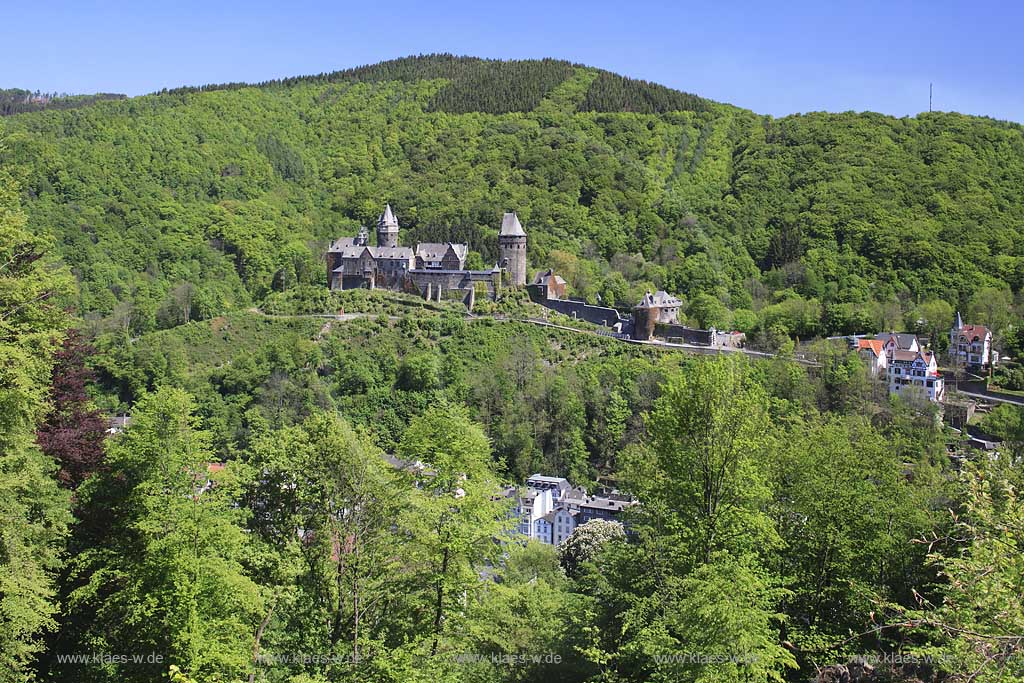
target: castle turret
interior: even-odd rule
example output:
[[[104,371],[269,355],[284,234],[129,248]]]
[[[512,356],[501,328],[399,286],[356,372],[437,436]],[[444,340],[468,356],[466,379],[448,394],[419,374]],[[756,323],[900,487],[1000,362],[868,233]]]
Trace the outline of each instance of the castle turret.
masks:
[[[526,286],[526,248],[527,236],[515,212],[509,212],[504,214],[498,238],[500,257],[500,265],[507,274],[510,282],[513,286]]]
[[[387,204],[384,213],[379,217],[377,228],[377,245],[381,247],[398,247],[399,226],[390,206],[390,204]]]
[[[368,230],[365,226],[361,226],[356,236],[353,241],[353,246],[368,246],[369,240]]]

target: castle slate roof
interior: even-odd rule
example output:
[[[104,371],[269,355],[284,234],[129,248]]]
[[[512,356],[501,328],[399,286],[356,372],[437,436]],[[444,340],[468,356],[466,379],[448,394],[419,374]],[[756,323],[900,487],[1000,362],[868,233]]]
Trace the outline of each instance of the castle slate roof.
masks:
[[[396,260],[409,260],[413,258],[413,250],[409,247],[367,247],[371,252],[375,259]]]
[[[527,236],[515,212],[506,212],[503,216],[499,236]]]
[[[648,291],[637,306],[637,308],[650,308],[673,307],[677,307],[681,305],[681,301],[664,291],[660,290],[653,294]]]
[[[342,237],[333,241],[329,247],[329,251],[339,251],[344,248],[351,247],[356,245],[357,237]]]
[[[465,259],[468,253],[468,245],[464,244],[447,242],[449,243],[417,243],[415,250],[415,255],[420,258],[431,261],[441,261],[449,251],[453,251],[456,257],[461,261]]]
[[[368,247],[360,244],[356,244],[356,238],[340,238],[333,243],[328,251],[340,254],[342,258],[349,259],[359,258]]]
[[[380,216],[378,224],[382,226],[392,226],[396,228],[398,227],[398,223],[389,204],[387,204],[384,213]]]
[[[387,260],[409,260],[413,258],[413,250],[409,247],[391,247],[369,246],[358,244],[356,237],[343,237],[334,241],[328,251],[338,253],[344,258],[359,258],[367,250],[374,259]]]
[[[533,279],[532,284],[537,285],[544,285],[548,284],[549,278],[553,277],[556,284],[561,285],[566,284],[566,281],[560,276],[554,273],[553,269],[549,269],[542,271],[538,271]]]

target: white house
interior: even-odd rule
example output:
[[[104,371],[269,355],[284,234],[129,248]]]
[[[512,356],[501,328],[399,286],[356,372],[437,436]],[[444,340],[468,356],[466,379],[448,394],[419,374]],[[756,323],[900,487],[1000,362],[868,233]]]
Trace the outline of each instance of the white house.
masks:
[[[558,545],[565,541],[573,532],[577,525],[576,521],[579,513],[578,509],[574,510],[570,508],[568,504],[561,504],[551,513],[552,533],[551,544]]]
[[[534,533],[533,538],[543,543],[550,545],[552,541],[553,519],[553,512],[550,512],[534,522]]]
[[[516,530],[519,534],[544,543],[555,545],[562,543],[572,534],[576,527],[594,518],[615,519],[624,508],[636,503],[631,497],[614,492],[608,492],[604,495],[590,496],[583,488],[574,488],[567,479],[534,474],[526,481],[526,490],[515,494],[510,489],[505,495],[517,495],[517,505],[512,512],[519,520]]]
[[[554,501],[551,490],[538,490],[529,488],[518,497],[517,515],[519,519],[518,532],[527,537],[550,543],[550,531],[543,522],[543,518],[552,511]]]
[[[888,357],[885,348],[886,343],[880,339],[857,339],[855,347],[859,356],[867,362],[870,374],[873,377],[885,376],[884,375],[888,366]]]
[[[979,325],[964,325],[960,313],[958,312],[953,326],[950,332],[949,357],[951,365],[983,370],[996,365],[998,361],[998,355],[993,348],[992,341],[993,337],[991,332],[987,327]]]
[[[915,334],[890,332],[876,335],[874,339],[857,339],[853,344],[858,354],[868,362],[871,376],[885,378],[889,393],[911,398],[916,396],[938,403],[944,399],[944,378],[939,374],[935,355],[930,351],[925,351]]]
[[[887,376],[890,394],[895,394],[907,398],[922,397],[935,402],[942,401],[944,397],[944,378],[939,374],[934,353],[927,351],[923,351],[919,349],[914,351],[906,350],[894,350],[888,358]]]

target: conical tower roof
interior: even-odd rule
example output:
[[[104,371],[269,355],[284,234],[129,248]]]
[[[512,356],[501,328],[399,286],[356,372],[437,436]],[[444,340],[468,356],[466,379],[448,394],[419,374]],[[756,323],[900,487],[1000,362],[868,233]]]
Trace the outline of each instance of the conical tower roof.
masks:
[[[384,226],[398,228],[398,222],[394,215],[390,204],[388,203],[383,214],[380,216],[379,223],[380,226]]]
[[[515,212],[506,212],[503,217],[499,236],[527,236]]]

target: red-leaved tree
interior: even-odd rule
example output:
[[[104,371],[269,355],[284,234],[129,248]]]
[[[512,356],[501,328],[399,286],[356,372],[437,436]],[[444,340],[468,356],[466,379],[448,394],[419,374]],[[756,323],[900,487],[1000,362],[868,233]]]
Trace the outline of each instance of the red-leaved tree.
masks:
[[[63,347],[57,354],[51,381],[52,409],[37,430],[37,442],[43,451],[58,461],[60,467],[58,478],[63,487],[74,489],[98,468],[104,456],[105,421],[99,411],[92,407],[86,388],[94,379],[93,373],[86,365],[86,360],[95,350],[82,339],[77,331],[70,330],[64,342]]]

